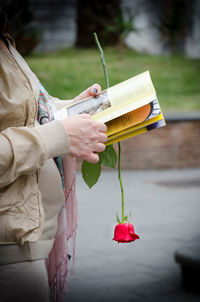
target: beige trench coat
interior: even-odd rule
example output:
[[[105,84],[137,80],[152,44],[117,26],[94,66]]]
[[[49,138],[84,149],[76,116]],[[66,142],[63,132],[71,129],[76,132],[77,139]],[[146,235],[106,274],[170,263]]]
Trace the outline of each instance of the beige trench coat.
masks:
[[[59,121],[54,121],[42,126],[34,127],[37,114],[37,102],[39,94],[39,89],[38,80],[29,68],[27,64],[11,44],[9,44],[10,53],[0,47],[0,150],[0,242],[16,242],[22,244],[27,241],[34,242],[38,240],[42,232],[44,221],[44,213],[41,195],[38,186],[38,178],[40,169],[48,159],[58,156],[63,156],[70,152],[69,139],[62,125]]]

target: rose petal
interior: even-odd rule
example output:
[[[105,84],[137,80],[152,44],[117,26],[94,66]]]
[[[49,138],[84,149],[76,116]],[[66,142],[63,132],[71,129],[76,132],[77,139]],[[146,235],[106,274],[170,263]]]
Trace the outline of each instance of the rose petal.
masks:
[[[136,234],[135,233],[133,225],[129,223],[124,223],[116,225],[114,233],[114,237],[113,240],[117,241],[119,243],[123,243],[135,241],[137,239],[139,239],[139,236]]]

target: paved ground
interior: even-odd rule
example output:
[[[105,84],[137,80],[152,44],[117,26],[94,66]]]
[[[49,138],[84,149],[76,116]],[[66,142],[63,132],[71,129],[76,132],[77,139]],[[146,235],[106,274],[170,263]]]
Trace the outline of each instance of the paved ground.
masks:
[[[71,290],[67,293],[65,301],[72,302],[82,301],[93,302],[162,302],[195,302],[200,301],[200,295],[183,291],[180,284],[180,267],[174,260],[174,252],[195,238],[200,238],[200,169],[187,170],[147,171],[126,171],[122,173],[125,192],[126,206],[126,213],[132,212],[132,222],[141,239],[129,244],[118,244],[112,240],[115,223],[115,214],[117,210],[120,215],[120,191],[116,171],[104,172],[99,182],[93,189],[89,190],[84,183],[79,173],[77,177],[77,195],[79,203],[79,226],[77,238],[75,279],[70,278],[69,285]]]

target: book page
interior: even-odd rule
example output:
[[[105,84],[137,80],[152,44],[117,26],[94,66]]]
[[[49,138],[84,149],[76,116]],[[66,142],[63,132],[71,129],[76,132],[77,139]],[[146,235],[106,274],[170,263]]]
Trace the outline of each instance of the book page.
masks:
[[[113,144],[117,142],[122,141],[126,139],[137,135],[142,134],[148,131],[145,126],[144,128],[143,126],[143,128],[138,129],[129,133],[125,133],[124,135],[118,136],[112,139],[108,140],[105,144],[107,146]]]
[[[150,103],[155,100],[156,97],[155,94],[153,94],[141,99],[138,99],[137,102],[132,103],[128,104],[120,104],[112,107],[105,110],[105,112],[101,112],[94,115],[92,118],[99,121],[104,122],[104,123],[114,119],[127,113],[143,106]]]
[[[106,123],[107,129],[107,135],[109,136],[115,133],[123,130],[130,127],[143,122],[144,121],[148,119],[150,119],[160,114],[161,110],[157,99],[154,100],[154,101],[149,104],[148,104],[137,109],[127,113]]]
[[[152,119],[150,124],[146,126],[138,125],[136,127],[130,128],[128,132],[126,131],[122,131],[122,132],[117,134],[107,140],[106,145],[109,145],[126,139],[144,133],[148,131],[162,127],[166,125],[165,120],[163,119],[158,120],[154,122],[153,121],[153,120],[158,118],[159,116],[157,117]],[[162,116],[163,117],[161,113],[160,116]]]
[[[89,114],[92,116],[98,113],[103,111],[108,108],[111,107],[111,103],[108,97],[107,91],[105,90],[100,94],[94,97],[90,97],[81,101],[75,103],[65,108],[68,117],[76,114],[81,114],[86,113],[84,114]]]
[[[152,82],[150,76],[149,71],[140,74],[125,81],[111,87],[107,89],[107,93],[111,104],[111,107],[102,112],[98,113],[94,115],[94,119],[99,121],[106,122],[126,113],[145,105],[149,103],[155,99],[155,95],[156,93]]]
[[[125,134],[129,132],[134,131],[140,128],[148,126],[161,120],[164,120],[164,118],[161,112],[159,115],[153,118],[149,119],[148,119],[145,121],[136,125],[133,125],[128,128],[122,130],[114,133],[110,135],[108,135],[108,140],[112,139],[119,136],[123,134]]]
[[[149,103],[155,99],[155,90],[152,83],[149,72],[147,71],[125,81],[111,87],[104,91],[100,94],[94,97],[90,97],[62,108],[57,116],[61,119],[75,114],[79,114],[86,113],[91,115],[93,119],[101,121],[106,122],[119,116],[145,105]]]
[[[107,135],[109,136],[120,131],[128,128],[135,125],[140,123],[144,121],[148,116],[150,114],[151,108],[150,104],[148,104],[144,106],[121,116],[106,123],[107,129]]]
[[[108,95],[112,106],[116,106],[120,104],[128,103],[132,103],[135,102],[139,99],[145,98],[149,95],[155,94],[155,90],[150,77],[149,71],[140,74],[125,81],[113,86],[112,87],[107,89]]]

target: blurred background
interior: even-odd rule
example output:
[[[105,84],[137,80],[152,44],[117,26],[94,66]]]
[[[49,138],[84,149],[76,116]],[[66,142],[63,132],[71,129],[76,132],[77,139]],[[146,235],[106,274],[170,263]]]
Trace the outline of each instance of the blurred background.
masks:
[[[117,171],[104,170],[98,184],[90,192],[84,184],[80,173],[81,161],[77,166],[77,192],[79,204],[79,227],[77,237],[77,260],[75,280],[69,280],[71,289],[66,296],[66,301],[179,301],[183,302],[200,301],[199,289],[200,259],[200,196],[200,0],[57,0],[0,0],[1,7],[8,14],[9,30],[16,42],[16,46],[51,95],[64,99],[71,99],[97,81],[105,89],[104,77],[98,51],[92,33],[97,33],[104,50],[111,86],[149,69],[167,124],[165,127],[122,142],[122,164],[127,212],[131,210],[136,227],[141,239],[134,243],[126,246],[117,245],[112,242],[112,230],[115,224],[115,211],[120,208],[120,191],[117,179]]]
[[[200,58],[200,35],[199,30],[200,22],[199,18],[200,10],[199,0],[148,0],[120,0],[101,1],[93,0],[23,0],[19,1],[7,0],[1,0],[2,4],[8,15],[10,25],[10,29],[16,41],[17,47],[23,54],[27,54],[31,51],[30,47],[37,52],[47,52],[75,46],[80,47],[89,47],[94,46],[93,32],[98,32],[98,35],[104,46],[109,45],[117,45],[122,48],[125,46],[140,52],[160,55],[178,53],[183,54],[187,57]]]
[[[147,135],[144,143],[143,135],[127,141],[124,146],[126,154],[123,160],[124,169],[177,168],[196,167],[200,165],[199,150],[200,145],[199,138],[200,85],[200,0],[110,0],[23,0],[19,1],[9,0],[1,0],[1,6],[7,12],[9,23],[9,30],[15,39],[17,49],[24,56],[35,73],[51,95],[64,99],[69,99],[73,98],[92,84],[98,82],[105,89],[105,83],[98,51],[95,44],[93,33],[97,32],[100,41],[104,49],[111,86],[146,70],[149,70],[158,95],[159,102],[168,122],[167,128]],[[144,149],[143,144],[148,145],[148,152]]]

